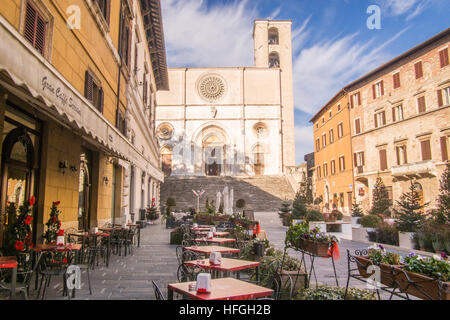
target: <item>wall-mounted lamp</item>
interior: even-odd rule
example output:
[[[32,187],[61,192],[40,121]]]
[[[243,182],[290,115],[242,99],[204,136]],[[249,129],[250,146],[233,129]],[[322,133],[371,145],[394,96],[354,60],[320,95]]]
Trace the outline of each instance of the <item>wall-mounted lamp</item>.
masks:
[[[108,177],[104,177],[103,180],[103,181],[107,186],[109,182],[109,181]]]
[[[65,161],[60,161],[59,163],[59,167],[62,172],[63,176],[65,174],[65,170],[68,168],[68,164],[67,160],[63,160]]]

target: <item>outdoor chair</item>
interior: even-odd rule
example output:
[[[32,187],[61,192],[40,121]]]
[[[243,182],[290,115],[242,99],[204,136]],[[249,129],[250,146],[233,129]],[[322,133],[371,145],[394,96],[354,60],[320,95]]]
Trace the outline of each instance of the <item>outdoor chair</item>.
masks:
[[[161,290],[154,280],[152,280],[152,281],[154,288],[154,289],[156,300],[166,300],[166,299],[163,294]]]
[[[122,229],[118,230],[113,230],[110,235],[111,239],[110,238],[110,243],[113,249],[113,253],[118,255],[121,256],[122,248],[124,245],[125,238],[124,235],[124,231],[126,230],[120,230]]]
[[[42,256],[38,267],[38,271],[41,276],[41,280],[38,291],[37,296],[37,300],[39,298],[43,283],[44,285],[41,299],[44,300],[47,286],[48,288],[51,282],[51,278],[55,276],[63,276],[63,296],[67,295],[70,299],[66,285],[66,272],[68,267],[71,263],[73,259],[73,254],[71,250],[60,251],[56,249],[56,250],[42,252]]]
[[[36,271],[39,261],[40,255],[39,255],[36,263],[34,265],[31,254],[25,253],[18,253],[17,258],[19,265],[17,272],[17,280],[15,290],[23,294],[25,300],[28,300],[29,296],[29,289],[31,281],[33,275]],[[0,276],[0,290],[5,290],[11,292],[12,288],[10,283],[3,282]],[[13,295],[16,293],[14,291]]]
[[[177,246],[176,251],[176,256],[179,264],[183,263],[182,262],[183,247],[181,246]]]
[[[128,251],[132,256],[133,254],[133,243],[135,235],[133,230],[124,230],[123,234],[124,238],[123,244],[124,246],[124,251],[126,257],[127,253]]]

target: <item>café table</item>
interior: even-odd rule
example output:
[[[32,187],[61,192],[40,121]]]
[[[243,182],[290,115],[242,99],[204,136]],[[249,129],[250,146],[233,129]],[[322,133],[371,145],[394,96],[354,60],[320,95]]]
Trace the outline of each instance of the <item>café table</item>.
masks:
[[[0,257],[0,269],[11,269],[12,276],[11,281],[11,285],[10,289],[11,289],[10,295],[10,299],[13,300],[14,298],[17,279],[17,267],[18,265],[17,258],[13,256],[10,256],[6,257]]]
[[[189,282],[169,284],[168,287],[168,300],[173,300],[174,292],[187,297],[192,300],[247,300],[268,297],[272,296],[273,290],[232,278],[211,279],[211,293],[198,293],[194,290],[189,292],[189,285],[194,284],[195,286],[196,282]]]
[[[225,237],[230,235],[230,233],[228,232],[215,232],[213,233],[214,237]],[[202,231],[197,231],[196,234],[198,236],[207,236],[208,234],[208,232]]]
[[[218,237],[209,238],[203,237],[205,238],[197,238],[193,241],[202,243],[200,242],[214,243],[221,244],[232,243],[236,242],[236,239],[232,238],[216,238]]]
[[[186,247],[182,249],[186,251],[188,251],[187,250],[202,254],[209,256],[211,252],[219,252],[222,254],[238,254],[240,251],[240,249],[233,248],[220,246],[189,246],[191,247]]]
[[[217,272],[221,272],[225,273],[225,277],[229,277],[231,272],[236,273],[236,278],[239,279],[240,277],[240,271],[248,269],[256,268],[256,277],[259,282],[259,269],[260,263],[255,261],[250,261],[235,259],[225,258],[221,258],[221,264],[212,264],[209,259],[196,260],[184,262],[185,265],[189,267],[198,267],[203,269]]]

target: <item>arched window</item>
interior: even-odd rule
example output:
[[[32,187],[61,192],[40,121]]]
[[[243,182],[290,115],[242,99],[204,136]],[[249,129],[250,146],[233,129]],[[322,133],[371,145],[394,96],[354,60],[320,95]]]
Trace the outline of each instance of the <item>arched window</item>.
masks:
[[[279,43],[279,36],[278,29],[276,28],[270,28],[269,30],[268,39],[268,43],[272,45],[278,45]]]
[[[279,54],[276,52],[272,52],[269,56],[269,68],[279,68],[280,66],[280,61]]]

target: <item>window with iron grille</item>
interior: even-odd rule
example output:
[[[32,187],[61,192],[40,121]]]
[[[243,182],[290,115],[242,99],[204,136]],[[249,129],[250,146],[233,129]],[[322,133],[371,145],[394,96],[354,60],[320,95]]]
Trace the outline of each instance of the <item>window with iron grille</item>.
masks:
[[[46,43],[47,22],[42,16],[33,4],[29,1],[27,1],[26,8],[24,30],[24,36],[33,46],[36,49],[44,56]]]

